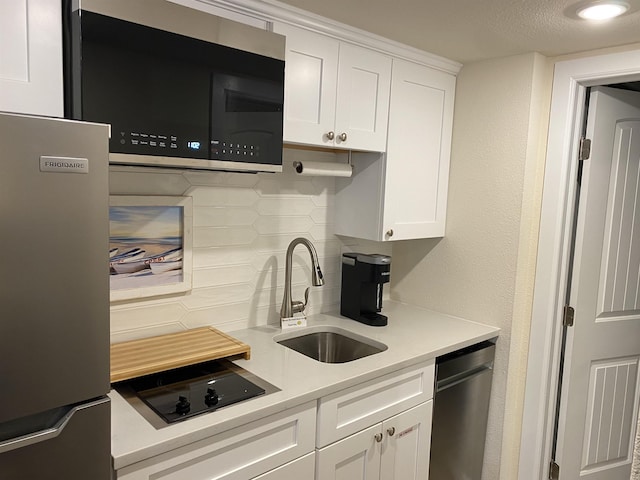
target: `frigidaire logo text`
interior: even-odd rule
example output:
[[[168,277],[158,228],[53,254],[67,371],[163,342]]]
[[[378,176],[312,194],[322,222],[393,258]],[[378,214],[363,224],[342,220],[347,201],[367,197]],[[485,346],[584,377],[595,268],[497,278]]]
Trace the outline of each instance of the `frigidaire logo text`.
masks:
[[[46,167],[61,168],[83,168],[85,164],[81,163],[58,161],[54,162],[50,161],[46,161],[45,164]]]
[[[87,174],[89,169],[89,164],[88,159],[83,158],[48,156],[40,156],[40,171],[44,172],[65,173],[76,173]]]

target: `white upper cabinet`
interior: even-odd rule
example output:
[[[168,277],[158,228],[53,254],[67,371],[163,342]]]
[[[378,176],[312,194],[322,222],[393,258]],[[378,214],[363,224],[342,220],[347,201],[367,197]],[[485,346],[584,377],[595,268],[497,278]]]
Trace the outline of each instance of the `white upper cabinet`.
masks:
[[[455,84],[455,79],[453,75],[410,62],[394,59],[394,64],[385,178],[383,231],[384,239],[395,240],[444,236],[445,228]]]
[[[338,80],[336,104],[335,146],[356,150],[385,151],[386,146],[392,61],[391,58],[371,50],[341,42],[338,69]]]
[[[0,2],[0,111],[62,117],[64,113],[63,98],[61,0],[11,0]]]
[[[445,228],[452,123],[455,86],[455,75],[418,64],[394,58],[390,103],[388,141],[385,154],[360,153],[353,156],[353,177],[336,181],[336,211],[335,234],[380,241],[439,237],[444,236]]]
[[[385,151],[386,143],[392,59],[386,55],[301,28],[282,23],[274,23],[274,31],[286,36],[285,103],[284,142],[342,149],[373,151]]]
[[[338,66],[339,44],[338,40],[285,24],[276,23],[273,28],[275,32],[286,36],[285,75],[285,101],[284,140],[293,143],[324,145],[332,146],[334,141],[327,139],[327,133],[334,130]]]

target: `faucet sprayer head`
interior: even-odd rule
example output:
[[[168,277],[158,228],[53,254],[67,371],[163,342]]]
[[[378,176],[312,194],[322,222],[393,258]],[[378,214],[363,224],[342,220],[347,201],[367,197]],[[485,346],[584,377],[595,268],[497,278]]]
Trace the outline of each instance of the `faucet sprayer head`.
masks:
[[[312,285],[315,286],[320,286],[324,285],[324,281],[322,272],[320,268],[319,264],[316,263],[316,264],[312,266],[313,270],[312,275]]]

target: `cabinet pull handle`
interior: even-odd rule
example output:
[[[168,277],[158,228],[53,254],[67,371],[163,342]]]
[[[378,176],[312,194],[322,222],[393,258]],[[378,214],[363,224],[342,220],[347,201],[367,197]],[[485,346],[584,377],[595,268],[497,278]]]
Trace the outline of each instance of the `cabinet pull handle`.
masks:
[[[340,134],[338,138],[343,142],[345,142],[347,139],[347,134],[344,132]]]
[[[383,434],[381,433],[379,433],[374,436],[375,441],[379,443],[381,442],[383,438]]]
[[[330,131],[326,133],[326,136],[328,140],[333,140],[335,136],[335,133],[332,131]]]
[[[395,433],[395,427],[392,427],[387,429],[387,433],[389,436],[393,436]]]
[[[394,233],[393,229],[389,229],[386,233],[386,234],[388,237],[392,237]]]

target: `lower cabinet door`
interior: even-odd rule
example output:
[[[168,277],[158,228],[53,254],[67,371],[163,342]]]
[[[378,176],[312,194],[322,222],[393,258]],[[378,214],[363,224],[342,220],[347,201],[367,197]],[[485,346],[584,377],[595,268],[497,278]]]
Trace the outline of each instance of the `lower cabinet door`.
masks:
[[[380,474],[381,480],[427,480],[429,473],[430,443],[431,436],[432,408],[433,401],[430,400],[384,421],[382,425],[382,432],[384,436],[382,447]]]
[[[302,457],[261,475],[257,476],[252,480],[292,480],[296,479],[303,480],[313,480],[315,473],[315,451]]]
[[[373,426],[332,444],[317,451],[316,480],[378,480],[380,472],[380,456],[382,441],[382,424],[379,423]]]

